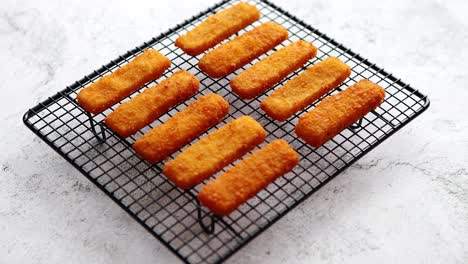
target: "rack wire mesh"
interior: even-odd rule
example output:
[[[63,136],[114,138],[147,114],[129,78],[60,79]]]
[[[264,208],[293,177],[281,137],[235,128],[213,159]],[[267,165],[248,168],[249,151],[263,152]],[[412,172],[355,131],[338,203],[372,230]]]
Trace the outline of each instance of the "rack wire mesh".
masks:
[[[185,54],[173,44],[176,38],[189,30],[209,16],[238,2],[226,0],[193,17],[172,29],[131,50],[29,110],[24,116],[24,122],[30,129],[76,168],[186,263],[217,263],[222,262],[292,209],[335,176],[413,119],[429,107],[429,101],[427,97],[379,67],[270,2],[262,0],[247,1],[259,8],[262,15],[260,20],[242,30],[240,34],[264,22],[275,21],[288,29],[290,36],[279,48],[299,39],[309,41],[319,48],[318,56],[274,87],[280,86],[298,74],[305,68],[330,56],[337,56],[352,68],[352,75],[342,85],[328,94],[333,94],[363,78],[369,79],[386,89],[386,98],[381,106],[319,148],[313,149],[295,136],[294,129],[298,117],[317,103],[284,122],[273,121],[259,109],[259,104],[274,88],[254,100],[242,100],[229,89],[229,79],[275,50],[269,52],[225,78],[213,79],[199,70],[197,66],[199,57],[192,57]],[[180,190],[162,175],[162,163],[150,165],[137,156],[131,147],[132,143],[143,134],[163,122],[202,95],[213,92],[222,95],[230,104],[230,113],[220,124],[203,134],[200,138],[234,118],[243,115],[250,115],[262,124],[267,131],[266,143],[278,138],[285,139],[301,156],[300,164],[291,172],[277,180],[230,215],[222,218],[216,217],[200,206],[196,198],[198,191],[207,181],[188,191]],[[120,138],[105,126],[102,121],[104,117],[116,108],[118,104],[98,115],[91,116],[76,103],[76,95],[79,90],[126,63],[147,48],[157,49],[171,60],[172,66],[161,79],[167,78],[180,69],[188,70],[197,76],[201,83],[201,91],[188,101],[173,108],[165,115],[133,136],[125,139]],[[123,101],[132,98],[146,88],[154,85],[158,81],[149,83]]]

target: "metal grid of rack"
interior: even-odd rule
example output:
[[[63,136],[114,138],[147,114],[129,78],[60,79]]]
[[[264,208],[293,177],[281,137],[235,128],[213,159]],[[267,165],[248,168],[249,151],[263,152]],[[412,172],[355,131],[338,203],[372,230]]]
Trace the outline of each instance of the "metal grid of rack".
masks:
[[[219,263],[230,256],[335,176],[428,108],[430,103],[427,97],[379,67],[268,1],[254,0],[250,2],[260,9],[262,15],[260,20],[242,30],[240,34],[264,22],[275,21],[288,29],[290,36],[279,48],[299,39],[309,41],[319,48],[318,56],[274,87],[280,86],[298,74],[305,68],[330,56],[338,57],[352,68],[352,75],[339,87],[328,94],[333,94],[363,78],[369,79],[386,89],[386,98],[381,106],[316,150],[295,136],[294,129],[298,117],[309,109],[302,111],[284,122],[274,121],[258,108],[260,103],[274,88],[254,100],[242,100],[230,90],[229,81],[232,77],[267,55],[271,54],[273,50],[225,78],[212,79],[197,68],[199,57],[190,57],[173,45],[175,39],[212,14],[239,1],[224,1],[178,25],[172,29],[126,53],[27,111],[23,121],[30,129],[76,168],[186,263]],[[227,123],[233,118],[243,115],[253,116],[267,131],[266,144],[277,138],[285,139],[301,156],[300,164],[291,172],[277,180],[256,196],[227,217],[219,218],[200,206],[196,198],[198,191],[208,180],[187,192],[179,189],[162,175],[162,163],[150,165],[137,156],[131,147],[132,143],[144,133],[163,122],[202,95],[213,92],[222,95],[230,104],[230,113],[222,122],[198,138]],[[160,80],[169,77],[177,70],[184,69],[196,75],[201,84],[199,93],[186,102],[175,107],[156,121],[133,136],[125,139],[120,138],[103,124],[102,119],[119,105],[114,106],[98,115],[91,116],[76,103],[76,95],[79,90],[126,63],[147,48],[157,49],[171,60],[172,65]],[[146,88],[154,85],[156,81],[146,85],[123,101],[130,99]]]

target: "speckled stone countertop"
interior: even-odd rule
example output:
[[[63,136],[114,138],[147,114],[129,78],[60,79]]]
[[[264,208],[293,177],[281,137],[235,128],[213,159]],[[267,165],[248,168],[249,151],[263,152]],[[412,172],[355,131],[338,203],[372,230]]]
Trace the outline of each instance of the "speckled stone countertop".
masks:
[[[468,63],[468,1],[456,1],[340,1],[273,0],[277,4],[388,70],[428,95],[432,103],[429,110],[333,180],[232,257],[226,263],[468,263]],[[32,1],[2,0],[0,7],[0,99],[0,263],[179,263],[174,255],[70,165],[36,137],[22,124],[21,117],[27,109],[122,53],[212,5],[213,1],[121,1],[82,0],[65,2],[60,0]]]

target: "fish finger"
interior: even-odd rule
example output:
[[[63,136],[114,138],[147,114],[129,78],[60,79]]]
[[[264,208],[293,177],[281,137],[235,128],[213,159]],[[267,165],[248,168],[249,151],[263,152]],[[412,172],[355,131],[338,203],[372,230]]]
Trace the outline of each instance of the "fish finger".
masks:
[[[368,80],[362,80],[343,91],[324,99],[313,109],[300,117],[295,129],[297,135],[313,147],[318,147],[338,134],[344,129],[356,122],[365,115],[379,106],[382,102],[385,96],[385,89]]]
[[[164,167],[163,172],[171,181],[181,188],[186,189],[190,188],[200,183],[214,174],[232,162],[238,159],[259,144],[265,140],[266,133],[262,126],[250,116],[243,116],[231,121],[219,129],[211,133],[183,151],[174,159],[166,163]]]
[[[176,39],[175,45],[180,48],[186,53],[192,56],[196,56],[213,47],[225,39],[259,19],[260,13],[258,9],[254,6],[244,2],[241,2],[233,6],[209,17],[190,31]]]
[[[232,90],[241,97],[245,99],[251,99],[258,96],[286,77],[288,75],[301,67],[310,59],[315,56],[317,52],[317,48],[307,42],[301,40],[290,44],[258,62],[232,79],[230,83]]]
[[[199,60],[199,68],[213,78],[219,78],[227,75],[233,72],[279,44],[288,38],[288,33],[285,28],[273,22],[267,22],[237,37],[230,41],[223,44],[207,53]]]
[[[279,121],[284,121],[299,111],[305,108],[324,95],[341,84],[344,80],[350,76],[351,72],[351,68],[337,58],[333,57],[329,57],[323,61],[316,63],[294,78],[289,81],[283,86],[277,89],[265,99],[261,103],[260,107],[271,117]]]
[[[217,215],[224,216],[229,214],[243,204],[276,179],[290,171],[299,163],[299,155],[290,147],[286,141],[279,139],[273,141],[259,150],[248,156],[214,180],[210,182],[201,189],[198,195],[199,201]]]
[[[138,154],[150,163],[156,163],[166,158],[213,126],[220,122],[227,114],[229,110],[229,103],[217,94],[209,94],[201,97],[186,108],[172,117],[162,124],[154,128],[149,132],[140,137],[132,146]]]
[[[140,94],[128,101],[118,106],[116,110],[109,114],[104,120],[107,126],[122,137],[128,137],[152,122],[165,113],[172,107],[188,99],[198,91],[199,87],[199,81],[194,75],[186,71],[181,70],[175,73],[169,78],[162,81],[157,85],[145,90]]]
[[[154,49],[148,49],[126,64],[109,74],[104,76],[80,91],[77,96],[78,103],[87,111],[94,114],[98,114],[126,97],[149,81],[152,81],[161,77],[165,70],[170,67],[170,60]]]

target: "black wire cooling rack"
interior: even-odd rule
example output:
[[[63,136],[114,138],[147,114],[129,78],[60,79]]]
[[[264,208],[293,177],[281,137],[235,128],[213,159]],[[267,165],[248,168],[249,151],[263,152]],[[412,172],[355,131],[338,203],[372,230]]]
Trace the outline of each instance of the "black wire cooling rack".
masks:
[[[27,111],[24,117],[24,124],[69,162],[186,263],[217,263],[222,262],[275,222],[335,176],[428,108],[430,103],[427,97],[379,67],[268,1],[255,0],[250,2],[261,10],[261,19],[239,33],[249,30],[263,22],[274,21],[288,29],[290,36],[279,48],[299,39],[309,41],[319,48],[318,55],[304,67],[331,56],[337,56],[352,68],[352,76],[342,85],[330,93],[332,94],[366,77],[386,89],[386,97],[381,106],[316,150],[298,139],[294,132],[294,127],[303,111],[284,122],[275,122],[259,109],[259,104],[274,88],[259,98],[247,101],[242,100],[231,91],[228,80],[266,55],[261,57],[229,76],[219,79],[212,79],[197,68],[199,57],[190,57],[174,46],[175,39],[209,16],[237,2],[233,1],[224,1],[193,17],[181,24],[121,56]],[[301,156],[300,164],[291,172],[277,180],[229,216],[221,218],[216,217],[200,206],[196,198],[197,192],[206,182],[188,191],[184,191],[176,187],[161,174],[162,164],[150,165],[137,156],[131,147],[132,143],[144,133],[163,122],[201,95],[214,92],[221,95],[230,102],[230,113],[221,123],[211,130],[219,128],[233,118],[243,115],[250,115],[262,124],[267,131],[267,143],[279,137],[289,142]],[[126,63],[147,48],[154,48],[169,58],[173,64],[161,79],[166,78],[181,69],[188,70],[197,76],[201,83],[200,92],[185,103],[173,108],[165,115],[133,136],[126,139],[120,138],[105,126],[101,120],[118,106],[92,117],[76,103],[76,95],[79,90]],[[282,85],[302,71],[302,69],[290,75],[275,87]],[[125,100],[133,97],[147,87],[154,86],[151,82]]]

